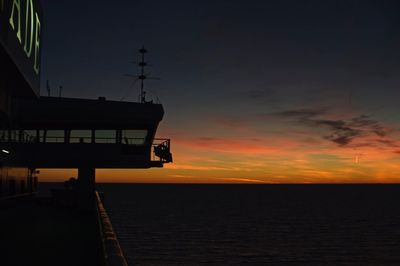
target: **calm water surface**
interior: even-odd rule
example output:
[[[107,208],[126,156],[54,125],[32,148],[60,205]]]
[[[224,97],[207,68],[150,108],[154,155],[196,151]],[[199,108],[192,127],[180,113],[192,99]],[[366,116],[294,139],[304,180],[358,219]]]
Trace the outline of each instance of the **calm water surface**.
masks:
[[[372,265],[400,265],[400,186],[368,185],[337,185],[331,186],[311,185],[128,185],[100,184],[97,188],[105,192],[106,206],[127,258],[132,265]]]

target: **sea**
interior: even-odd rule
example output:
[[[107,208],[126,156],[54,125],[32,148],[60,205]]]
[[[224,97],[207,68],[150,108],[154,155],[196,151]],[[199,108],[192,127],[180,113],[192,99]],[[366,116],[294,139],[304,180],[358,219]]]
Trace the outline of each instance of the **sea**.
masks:
[[[130,265],[148,266],[153,265],[280,265],[333,265],[365,265],[400,265],[400,185],[203,185],[127,184],[98,184],[97,189],[105,194],[105,205],[121,244],[124,253]]]

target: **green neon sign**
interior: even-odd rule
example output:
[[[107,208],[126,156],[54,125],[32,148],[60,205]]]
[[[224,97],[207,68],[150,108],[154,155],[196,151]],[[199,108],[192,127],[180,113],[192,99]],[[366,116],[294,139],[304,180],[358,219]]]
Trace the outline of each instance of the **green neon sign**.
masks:
[[[37,12],[36,14],[36,23],[35,40],[35,51],[34,68],[36,74],[39,74],[40,69],[39,65],[39,61],[38,57],[40,49],[40,38],[41,26],[39,18]]]
[[[22,40],[21,42],[21,5],[20,0],[13,0],[12,7],[11,15],[9,20],[10,26],[11,24],[12,29],[17,31],[17,38],[21,44]],[[14,24],[17,23],[17,25]],[[17,26],[17,30],[16,28]]]
[[[0,49],[4,49],[11,60],[17,66],[17,70],[23,77],[35,94],[39,94],[40,82],[41,54],[42,46],[41,39],[43,26],[42,13],[42,8],[39,0],[0,0]],[[22,84],[21,89],[26,84]]]
[[[24,50],[28,58],[31,56],[32,50],[32,45],[34,29],[34,12],[32,0],[28,0],[27,2],[26,9],[26,20],[25,26],[26,24],[25,31],[25,41]],[[30,38],[28,40],[28,35],[30,35]],[[29,24],[30,26],[30,27],[28,26]],[[28,31],[29,28],[29,32]]]
[[[12,0],[10,15],[8,21],[11,28],[15,33],[18,41],[22,48],[25,53],[26,57],[33,60],[33,68],[36,74],[38,75],[40,71],[39,59],[41,36],[41,22],[38,14],[35,10],[34,1],[32,0]],[[3,6],[4,0],[0,0]]]

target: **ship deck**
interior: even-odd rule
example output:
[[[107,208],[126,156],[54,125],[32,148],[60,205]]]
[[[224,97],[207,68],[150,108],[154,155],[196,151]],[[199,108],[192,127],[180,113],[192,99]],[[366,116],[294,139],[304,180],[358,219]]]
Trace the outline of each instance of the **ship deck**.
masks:
[[[98,220],[95,213],[80,213],[71,209],[54,206],[47,200],[36,200],[30,199],[4,204],[0,210],[0,223],[1,239],[0,243],[1,265],[103,265],[101,240],[97,224]]]

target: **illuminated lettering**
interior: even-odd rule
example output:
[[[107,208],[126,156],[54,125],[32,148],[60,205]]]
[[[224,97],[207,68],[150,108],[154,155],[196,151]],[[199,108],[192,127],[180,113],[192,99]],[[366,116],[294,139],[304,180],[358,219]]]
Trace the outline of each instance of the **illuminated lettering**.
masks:
[[[34,72],[35,70],[36,74],[39,74],[39,70],[40,68],[39,63],[40,41],[40,33],[41,27],[40,20],[37,13],[36,14],[36,23],[35,40],[35,53],[34,68]]]
[[[10,49],[10,53],[19,64],[28,65],[31,67],[29,75],[35,74],[39,76],[41,61],[40,53],[41,47],[41,37],[40,2],[36,0],[0,0],[0,16],[5,16],[0,20],[2,21],[6,20],[7,24],[1,27],[1,39],[6,38],[6,46]],[[25,55],[23,61],[19,56]],[[16,37],[19,41],[14,41]]]
[[[28,58],[30,57],[32,52],[32,48],[34,32],[34,14],[33,4],[32,0],[27,0],[26,7],[26,15],[25,34],[25,41],[24,50]],[[30,35],[30,37],[28,40],[28,35]]]
[[[20,43],[22,43],[21,36],[21,7],[20,0],[13,0],[11,16],[10,17],[9,22],[13,30],[15,30],[14,19],[14,14],[15,8],[17,8],[18,24],[17,37]]]

